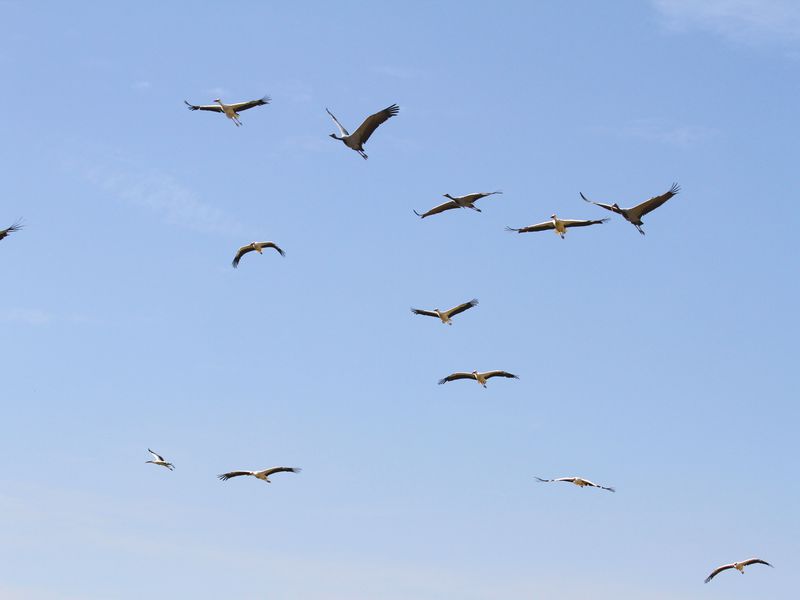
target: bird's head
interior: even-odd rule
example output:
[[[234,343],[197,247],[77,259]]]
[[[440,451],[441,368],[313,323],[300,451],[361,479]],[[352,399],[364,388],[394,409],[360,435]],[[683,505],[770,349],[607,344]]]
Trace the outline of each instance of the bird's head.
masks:
[[[340,137],[333,133],[328,136],[334,139],[339,140],[344,139]]]
[[[452,200],[453,199],[451,195],[449,193],[445,193],[444,195],[443,193],[443,197],[445,197]]]
[[[478,373],[477,370],[473,370],[471,373],[474,375],[476,375]]]
[[[620,210],[620,208],[618,204],[617,203],[613,203],[612,206],[614,209],[619,210]]]
[[[213,102],[221,104],[221,100],[218,98],[216,99],[214,99]]]
[[[552,219],[556,219],[557,218],[556,214],[552,214],[550,218]]]

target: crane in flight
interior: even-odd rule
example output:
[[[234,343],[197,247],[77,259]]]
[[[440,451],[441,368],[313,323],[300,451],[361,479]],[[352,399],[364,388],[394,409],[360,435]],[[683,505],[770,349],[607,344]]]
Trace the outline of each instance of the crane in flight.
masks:
[[[301,471],[301,468],[285,467],[275,467],[259,471],[233,471],[218,475],[218,478],[222,481],[226,481],[232,478],[242,476],[252,476],[267,483],[272,483],[269,479],[270,476],[276,473],[285,472],[297,473]]]
[[[442,322],[452,326],[451,318],[456,315],[461,313],[477,305],[479,300],[475,299],[459,305],[448,310],[442,311],[438,309],[429,310],[410,308],[413,314],[434,317],[438,317]]]
[[[366,118],[358,128],[351,134],[345,129],[327,107],[326,112],[330,115],[339,130],[340,135],[333,134],[329,134],[331,138],[342,141],[348,147],[359,153],[364,159],[368,159],[367,154],[363,151],[363,146],[380,125],[390,118],[397,115],[399,111],[399,105],[394,104]]]
[[[500,370],[493,370],[495,371],[480,372],[476,371],[468,372],[457,372],[449,375],[439,380],[438,384],[442,385],[449,382],[461,379],[470,379],[476,381],[485,388],[488,379],[495,377],[499,377],[519,379],[519,377],[511,373]]]
[[[269,104],[271,100],[269,96],[265,96],[259,99],[231,104],[225,104],[218,98],[214,100],[214,104],[206,105],[193,105],[184,100],[189,109],[193,111],[199,110],[223,113],[227,117],[232,120],[237,127],[242,125],[239,113],[245,110],[255,107]]]
[[[498,194],[502,194],[501,190],[492,192],[486,192],[472,193],[464,196],[454,197],[449,194],[443,194],[444,197],[448,198],[448,201],[430,209],[426,212],[421,214],[414,210],[414,213],[421,218],[423,218],[443,212],[448,210],[462,208],[468,208],[481,213],[481,209],[474,206],[474,202],[491,195]]]
[[[550,218],[552,220],[517,229],[509,227],[505,227],[507,231],[521,233],[536,232],[540,231],[553,230],[563,239],[565,239],[566,229],[573,227],[582,227],[601,224],[609,220],[608,219],[592,220],[575,220],[559,219],[554,213]]]
[[[775,568],[771,564],[759,558],[751,558],[740,562],[736,562],[720,566],[713,570],[704,581],[706,583],[710,582],[713,578],[721,572],[730,569],[736,569],[742,574],[744,574],[744,567],[754,564],[763,564]]]
[[[232,262],[233,268],[237,268],[242,257],[246,254],[253,251],[263,254],[263,248],[274,248],[281,256],[285,256],[285,253],[278,245],[271,241],[261,242],[254,242],[239,248]]]
[[[620,215],[625,219],[636,227],[640,234],[646,234],[642,228],[643,223],[641,217],[651,212],[662,205],[674,196],[680,192],[680,187],[677,183],[673,183],[670,189],[666,192],[658,196],[653,197],[631,208],[621,208],[617,203],[609,204],[591,201],[582,193],[580,193],[581,198],[585,201]]]

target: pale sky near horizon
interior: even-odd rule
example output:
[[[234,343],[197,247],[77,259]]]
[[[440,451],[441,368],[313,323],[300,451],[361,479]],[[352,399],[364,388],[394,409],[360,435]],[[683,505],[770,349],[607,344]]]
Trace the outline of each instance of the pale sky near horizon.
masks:
[[[370,3],[366,2],[112,3],[0,1],[0,59],[4,91],[1,229],[23,217],[25,228],[0,242],[1,381],[0,596],[3,600],[261,599],[366,600],[612,599],[617,600],[793,600],[800,550],[797,363],[800,4],[787,0]],[[366,115],[394,103],[401,108],[367,143],[368,161],[332,139],[328,107],[352,132]],[[676,181],[683,191],[644,220],[645,237],[617,216],[581,201],[579,194],[628,206],[666,191]],[[605,225],[571,230],[563,241],[551,232],[516,235],[502,230],[544,221],[554,212],[565,218],[611,218]],[[273,103],[244,112],[240,129],[221,115],[187,111],[183,102],[237,101],[270,95]],[[413,215],[451,195],[500,189],[473,211],[451,211],[422,221]],[[274,476],[271,486],[247,477],[220,483],[217,473],[286,464],[304,471]],[[481,303],[448,325],[409,313],[409,307],[446,308],[474,297]],[[451,371],[506,369],[521,379],[435,385]],[[288,255],[247,255],[235,271],[229,264],[239,245],[262,239],[278,241]],[[723,573],[707,586],[702,581],[716,565],[757,555],[776,565]],[[578,475],[616,487],[617,493],[535,482],[534,478]],[[144,464],[149,446],[176,464],[174,472]]]

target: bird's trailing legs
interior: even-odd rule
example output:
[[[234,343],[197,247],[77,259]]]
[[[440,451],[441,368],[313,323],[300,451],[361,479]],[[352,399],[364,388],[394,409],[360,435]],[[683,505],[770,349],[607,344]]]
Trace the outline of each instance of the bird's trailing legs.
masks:
[[[358,152],[361,156],[361,157],[365,159],[365,160],[368,159],[368,156],[363,150],[359,150]]]
[[[640,234],[645,235],[645,233],[643,229],[642,229],[640,225],[635,225]]]

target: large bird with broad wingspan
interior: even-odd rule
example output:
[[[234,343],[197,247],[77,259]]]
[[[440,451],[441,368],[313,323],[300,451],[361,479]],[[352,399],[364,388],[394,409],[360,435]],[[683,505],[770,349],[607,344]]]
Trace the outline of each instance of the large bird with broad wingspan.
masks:
[[[563,239],[565,239],[566,229],[574,227],[582,227],[601,224],[609,220],[608,219],[592,220],[577,220],[559,219],[554,213],[549,221],[540,223],[525,227],[514,229],[516,228],[506,227],[506,231],[521,233],[536,232],[540,231],[553,230]]]
[[[239,113],[245,110],[255,107],[269,104],[271,100],[269,96],[265,96],[259,99],[231,104],[225,104],[218,98],[214,100],[214,104],[206,105],[194,105],[185,100],[184,101],[190,110],[194,111],[198,110],[216,112],[222,113],[234,122],[237,127],[242,125],[239,119]]]
[[[736,569],[742,574],[744,574],[744,567],[754,564],[762,564],[775,568],[771,564],[759,558],[751,558],[740,562],[736,562],[720,566],[713,570],[704,581],[706,583],[710,582],[716,575],[723,571],[730,569]]]
[[[18,220],[6,229],[0,230],[0,240],[3,240],[5,238],[11,233],[18,231],[24,227],[21,220]]]
[[[479,300],[474,299],[459,305],[448,310],[442,311],[439,309],[428,310],[422,309],[411,308],[412,313],[423,316],[438,317],[445,324],[452,325],[451,318],[477,305]]]
[[[536,477],[538,481],[543,483],[560,482],[566,482],[571,483],[579,487],[593,487],[613,492],[615,492],[615,488],[603,486],[580,477],[565,477],[553,479],[544,479]]]
[[[259,242],[254,242],[239,248],[232,262],[232,267],[237,268],[242,257],[246,254],[253,251],[263,254],[263,248],[274,248],[281,256],[285,256],[285,252],[278,245],[271,241]]]
[[[218,478],[223,481],[226,481],[232,478],[242,476],[252,476],[267,483],[271,483],[269,477],[274,474],[282,472],[298,473],[302,469],[291,467],[275,467],[259,471],[233,471],[218,475]]]
[[[636,227],[640,234],[644,235],[645,233],[642,228],[643,223],[641,217],[651,212],[662,205],[674,196],[680,192],[680,187],[677,183],[673,183],[670,189],[666,192],[658,196],[653,197],[631,208],[621,208],[617,203],[609,204],[591,201],[582,193],[580,193],[581,198],[585,201],[620,215]]]
[[[485,388],[488,379],[495,377],[499,377],[519,379],[518,376],[503,370],[493,370],[495,371],[481,372],[476,371],[468,372],[459,372],[453,373],[439,380],[438,384],[442,385],[448,382],[463,379],[470,379],[476,381]]]
[[[414,210],[414,213],[421,218],[423,218],[444,212],[448,210],[463,208],[468,208],[481,213],[481,209],[474,206],[474,202],[491,195],[498,194],[502,194],[502,191],[486,192],[473,193],[458,197],[454,197],[449,194],[442,195],[450,200],[430,209],[426,212],[421,214]]]
[[[363,149],[363,146],[379,126],[390,118],[397,115],[399,111],[399,106],[394,104],[366,118],[358,128],[351,134],[345,129],[334,115],[326,107],[326,112],[330,115],[339,130],[340,135],[333,134],[329,134],[331,138],[342,141],[348,147],[359,153],[365,159],[369,158]]]

